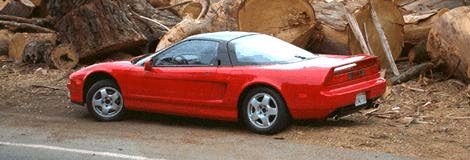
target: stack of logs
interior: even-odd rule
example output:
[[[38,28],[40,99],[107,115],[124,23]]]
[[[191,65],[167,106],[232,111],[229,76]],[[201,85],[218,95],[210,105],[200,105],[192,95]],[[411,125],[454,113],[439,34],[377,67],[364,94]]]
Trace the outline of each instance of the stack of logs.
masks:
[[[445,64],[452,74],[470,77],[469,56],[464,53],[469,46],[469,18],[468,7],[459,7],[469,4],[468,0],[320,0],[118,0],[2,0],[0,4],[0,40],[0,54],[6,54],[18,61],[30,63],[44,62],[59,69],[69,69],[74,67],[80,59],[103,55],[107,56],[128,49],[139,49],[142,53],[153,52],[169,46],[189,36],[201,33],[221,31],[245,31],[258,32],[274,36],[315,53],[348,55],[355,54],[370,54],[379,56],[383,68],[390,67],[398,75],[394,61],[408,54],[410,63],[426,61],[429,56],[435,64]]]

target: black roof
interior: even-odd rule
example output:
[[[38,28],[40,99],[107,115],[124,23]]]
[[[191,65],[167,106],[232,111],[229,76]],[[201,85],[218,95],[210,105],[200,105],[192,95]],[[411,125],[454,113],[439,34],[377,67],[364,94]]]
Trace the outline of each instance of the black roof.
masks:
[[[259,34],[257,33],[249,32],[231,31],[222,31],[224,32],[220,32],[206,33],[200,34],[188,37],[187,39],[208,39],[220,41],[231,41],[231,40],[246,36],[255,35]]]

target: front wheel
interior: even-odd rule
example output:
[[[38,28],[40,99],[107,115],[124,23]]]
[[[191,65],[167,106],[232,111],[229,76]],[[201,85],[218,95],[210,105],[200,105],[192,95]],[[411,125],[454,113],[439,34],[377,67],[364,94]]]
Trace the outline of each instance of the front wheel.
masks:
[[[247,94],[244,98],[242,105],[242,116],[244,124],[252,131],[259,134],[273,134],[278,133],[285,129],[289,126],[291,119],[289,114],[285,103],[280,94],[273,90],[268,88],[257,88],[250,91]]]
[[[125,110],[123,100],[122,94],[120,92],[119,88],[115,82],[111,80],[101,80],[92,85],[87,94],[86,105],[88,110],[97,120],[102,121],[109,121],[120,120],[123,115]]]

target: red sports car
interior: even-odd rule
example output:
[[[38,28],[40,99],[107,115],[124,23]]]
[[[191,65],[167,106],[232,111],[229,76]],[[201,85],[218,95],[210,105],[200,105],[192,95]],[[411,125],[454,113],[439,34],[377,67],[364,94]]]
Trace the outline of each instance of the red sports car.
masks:
[[[324,55],[313,54],[276,38],[262,34],[242,32],[218,32],[195,35],[157,53],[135,58],[130,61],[122,61],[96,64],[82,69],[72,74],[68,86],[71,101],[86,106],[91,114],[99,121],[110,121],[120,119],[126,110],[135,110],[234,121],[240,120],[251,130],[257,133],[266,134],[277,133],[288,127],[292,119],[320,119],[343,116],[368,106],[385,92],[386,81],[379,76],[380,65],[377,57],[360,55],[352,56]]]

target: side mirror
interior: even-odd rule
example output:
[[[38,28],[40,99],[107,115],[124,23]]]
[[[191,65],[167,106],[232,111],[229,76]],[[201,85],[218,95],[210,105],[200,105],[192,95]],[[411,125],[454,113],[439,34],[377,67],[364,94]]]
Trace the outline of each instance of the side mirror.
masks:
[[[147,71],[151,71],[153,67],[154,61],[153,59],[150,60],[144,63],[144,70]]]

